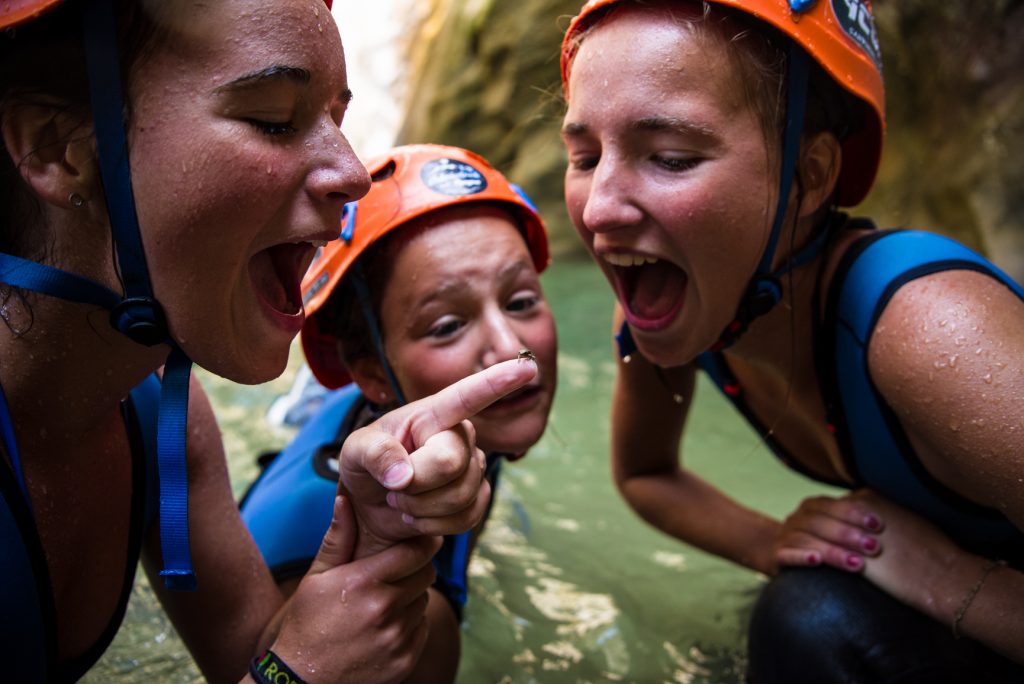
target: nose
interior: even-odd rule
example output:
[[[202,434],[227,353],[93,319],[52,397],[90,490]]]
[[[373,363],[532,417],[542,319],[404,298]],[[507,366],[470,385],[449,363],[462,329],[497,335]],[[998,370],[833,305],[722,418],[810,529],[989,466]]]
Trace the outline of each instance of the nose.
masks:
[[[357,200],[366,194],[370,187],[370,178],[368,172],[337,125],[328,117],[324,125],[324,130],[321,140],[315,145],[323,152],[308,177],[308,190],[317,200],[341,207],[345,203]]]
[[[511,322],[503,312],[496,310],[488,313],[484,320],[484,333],[485,337],[481,359],[481,368],[487,368],[499,362],[515,358],[523,345],[522,339],[513,327]]]
[[[581,218],[585,228],[594,233],[604,233],[617,228],[634,225],[642,219],[643,213],[631,192],[632,182],[632,173],[626,164],[620,162],[610,155],[603,155],[591,174]]]

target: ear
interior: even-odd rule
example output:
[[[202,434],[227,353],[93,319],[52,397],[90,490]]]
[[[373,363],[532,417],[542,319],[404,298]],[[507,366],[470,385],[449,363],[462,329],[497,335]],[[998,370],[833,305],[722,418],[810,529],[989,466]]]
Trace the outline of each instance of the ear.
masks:
[[[2,131],[4,144],[21,176],[34,193],[51,204],[73,210],[69,197],[73,192],[88,200],[95,196],[98,185],[98,172],[92,128],[65,105],[17,102],[12,104],[3,112]]]
[[[390,383],[380,361],[374,356],[366,356],[352,362],[349,367],[349,371],[353,379],[367,399],[378,405],[388,405],[395,400]]]
[[[815,214],[832,195],[835,189],[841,167],[842,157],[841,145],[835,135],[830,132],[824,132],[813,135],[801,145],[800,165],[798,170],[800,186],[803,194],[800,206],[800,218]]]

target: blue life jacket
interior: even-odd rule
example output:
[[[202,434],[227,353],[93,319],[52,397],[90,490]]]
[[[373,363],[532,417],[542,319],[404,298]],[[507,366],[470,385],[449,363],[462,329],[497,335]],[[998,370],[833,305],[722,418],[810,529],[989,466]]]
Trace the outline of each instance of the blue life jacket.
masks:
[[[264,470],[241,499],[241,514],[276,581],[304,575],[319,551],[323,537],[331,523],[338,484],[337,456],[344,440],[355,428],[360,411],[367,403],[357,385],[349,384],[328,394],[317,414],[309,419],[290,443],[278,454],[270,454],[270,459],[261,459]],[[435,587],[448,599],[459,618],[467,598],[467,575],[472,533],[445,536],[443,545],[433,559],[437,575]],[[501,460],[488,454],[488,478],[495,487]]]
[[[945,270],[972,270],[986,274],[1007,286],[1024,301],[1024,289],[988,260],[955,241],[928,231],[876,231],[858,240],[846,251],[834,276],[827,299],[826,312],[815,346],[819,376],[829,418],[854,487],[867,487],[932,521],[968,550],[1014,559],[1024,558],[1024,535],[998,511],[977,505],[937,481],[921,464],[898,420],[874,386],[868,372],[868,344],[875,325],[894,293],[909,281]],[[698,362],[729,399],[759,428],[740,398],[722,356],[707,351]],[[765,440],[782,461],[816,479],[823,479],[798,466],[773,439]],[[833,485],[850,487],[848,483],[828,482]]]
[[[48,567],[31,509],[11,469],[0,465],[0,573],[4,580],[0,587],[0,651],[4,655],[4,676],[12,681],[29,683],[77,680],[98,660],[115,635],[122,620],[132,586],[144,535],[156,516],[159,504],[157,469],[156,425],[160,394],[160,381],[152,374],[131,392],[126,414],[126,423],[133,454],[133,471],[132,520],[127,563],[121,598],[111,621],[98,641],[80,657],[65,663],[57,663],[57,620]]]

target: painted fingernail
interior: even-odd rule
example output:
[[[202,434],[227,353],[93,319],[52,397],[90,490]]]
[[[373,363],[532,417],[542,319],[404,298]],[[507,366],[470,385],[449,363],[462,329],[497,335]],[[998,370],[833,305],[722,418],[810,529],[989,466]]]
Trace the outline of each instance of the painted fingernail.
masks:
[[[864,550],[869,552],[873,552],[877,550],[879,546],[879,543],[876,538],[870,536],[862,538],[861,545]]]
[[[389,467],[383,474],[383,484],[386,486],[396,486],[408,479],[412,472],[411,466],[406,461],[401,461]]]
[[[846,564],[849,568],[854,569],[858,569],[862,567],[863,563],[863,559],[859,556],[855,554],[849,554],[846,558]]]
[[[807,561],[809,565],[819,565],[821,562],[821,555],[815,552],[810,552],[807,557]]]
[[[881,522],[875,515],[869,514],[864,518],[864,523],[867,528],[871,530],[881,530]]]

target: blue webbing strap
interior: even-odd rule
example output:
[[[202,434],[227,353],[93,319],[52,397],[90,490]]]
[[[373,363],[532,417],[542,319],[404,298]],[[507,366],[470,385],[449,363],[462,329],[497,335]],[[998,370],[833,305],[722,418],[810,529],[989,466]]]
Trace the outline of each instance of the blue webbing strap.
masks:
[[[188,482],[186,456],[186,427],[189,381],[192,362],[179,347],[174,347],[166,363],[162,383],[157,435],[160,494],[160,534],[164,568],[160,573],[168,589],[194,591],[197,583],[192,564],[189,542],[188,509]]]
[[[113,0],[94,0],[82,4],[82,17],[84,32],[84,43],[100,169],[108,207],[108,212],[127,298],[140,297],[152,298],[153,294],[140,235],[132,187],[123,115],[124,107],[114,5]]]
[[[370,295],[363,271],[358,258],[351,266],[352,281],[365,319],[369,327],[377,353],[387,376],[389,383],[396,395],[396,399],[400,406],[407,403],[391,366],[386,356],[377,318],[373,311]]]
[[[94,305],[109,310],[121,302],[121,297],[107,288],[81,276],[8,254],[0,254],[0,282],[21,288],[75,302]]]
[[[20,457],[14,432],[13,424],[2,387],[0,385],[0,431],[6,451],[10,460],[19,486],[25,499],[26,504],[31,511],[31,501],[20,461]]]
[[[788,88],[786,112],[786,122],[783,141],[778,204],[770,237],[757,269],[757,275],[765,275],[769,274],[788,205],[788,198],[797,165],[804,122],[808,88],[810,63],[807,53],[797,44],[791,41],[788,56],[788,69],[787,74]]]
[[[114,306],[115,327],[143,344],[155,344],[165,341],[172,345],[161,392],[158,425],[158,467],[161,485],[160,520],[165,582],[168,589],[195,590],[196,584],[189,546],[187,472],[185,444],[189,378],[192,362],[168,337],[162,318],[162,310],[154,298],[139,227],[132,187],[124,120],[125,101],[122,87],[114,0],[93,0],[82,4],[83,36],[100,168],[112,232],[125,289],[125,300]],[[142,337],[131,334],[138,319],[153,323]],[[125,312],[124,318],[118,317],[118,308]]]

